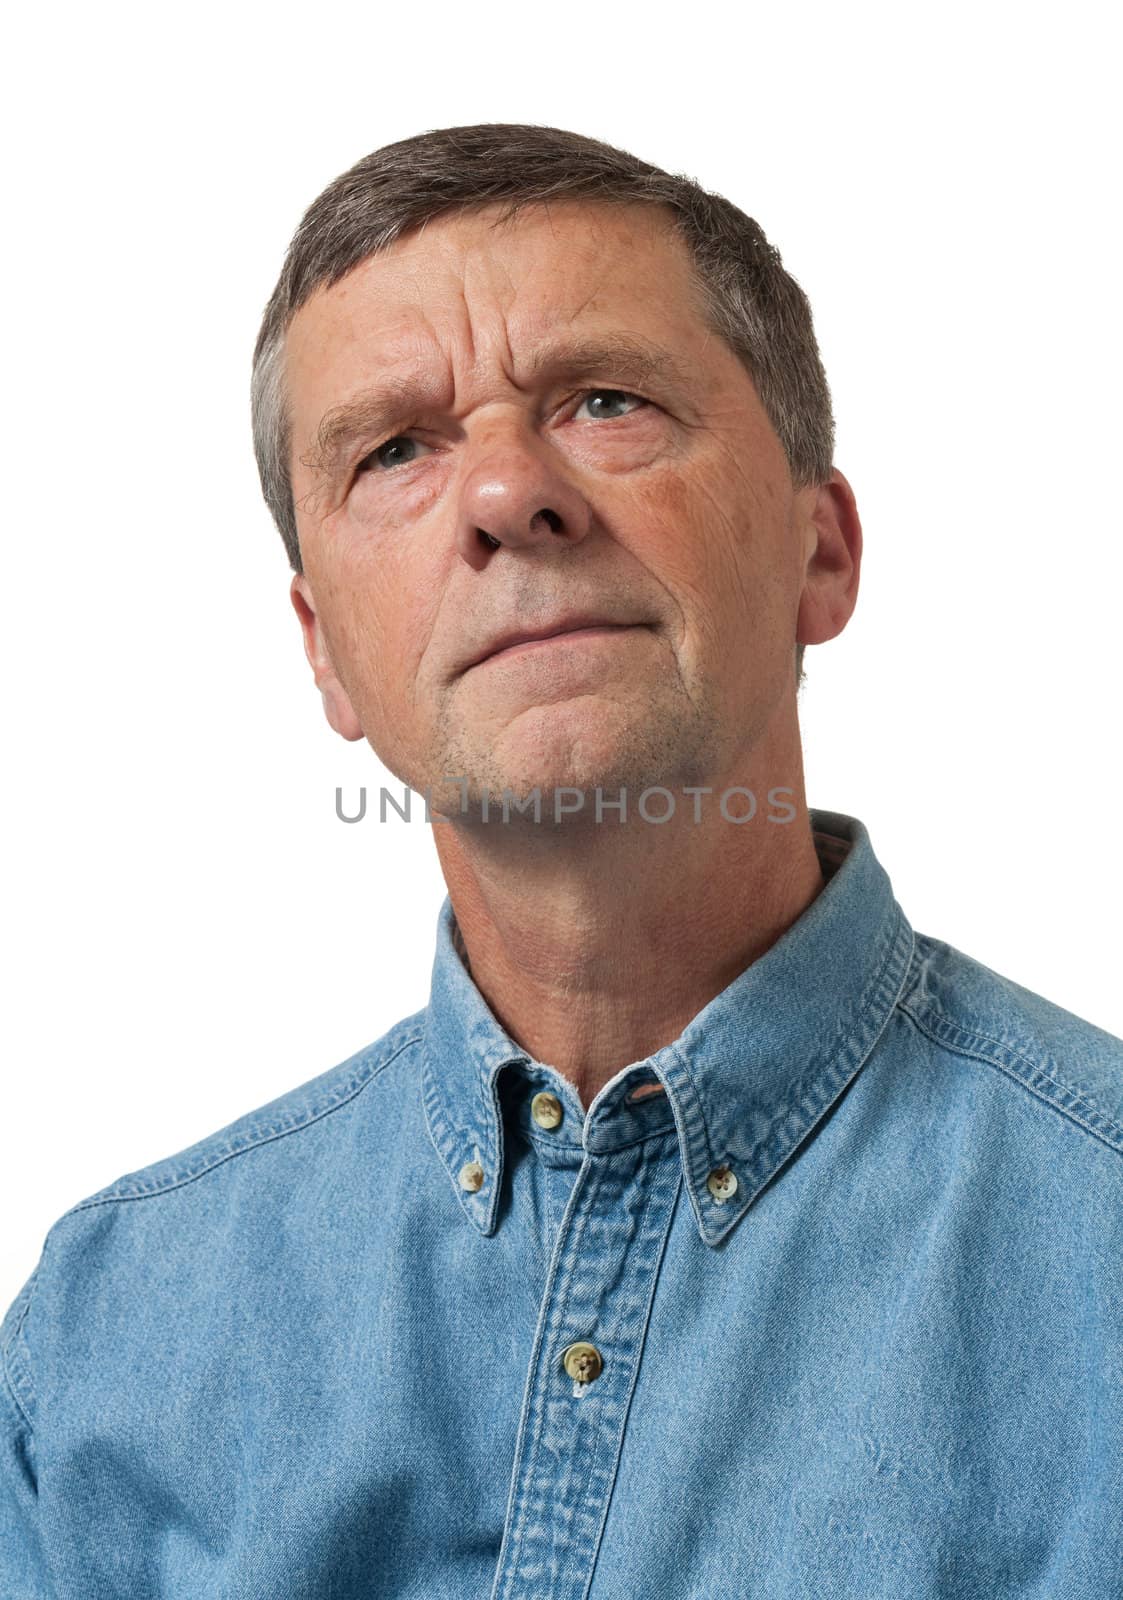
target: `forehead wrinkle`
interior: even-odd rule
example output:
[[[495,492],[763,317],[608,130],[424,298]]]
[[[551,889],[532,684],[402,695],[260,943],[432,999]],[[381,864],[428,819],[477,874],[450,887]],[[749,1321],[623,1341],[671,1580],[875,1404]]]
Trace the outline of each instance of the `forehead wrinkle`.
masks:
[[[614,330],[540,344],[532,350],[525,365],[527,383],[547,376],[576,378],[600,373],[603,379],[614,377],[640,387],[669,383],[690,395],[696,395],[701,373],[670,349],[626,330]],[[448,377],[441,379],[417,369],[412,373],[386,373],[374,387],[361,390],[323,414],[309,452],[302,460],[315,478],[330,479],[350,444],[363,436],[381,434],[409,415],[439,411],[448,393]],[[508,336],[505,341],[508,369],[513,371],[515,360]]]

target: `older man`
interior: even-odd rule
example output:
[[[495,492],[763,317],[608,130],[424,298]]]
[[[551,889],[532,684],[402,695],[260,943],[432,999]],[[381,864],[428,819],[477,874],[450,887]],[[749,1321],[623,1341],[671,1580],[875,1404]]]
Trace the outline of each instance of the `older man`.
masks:
[[[331,184],[306,212],[265,315],[254,358],[254,434],[263,487],[293,565],[292,599],[330,727],[369,744],[405,786],[427,795],[445,882],[429,1005],[338,1066],[179,1154],[124,1177],[61,1216],[4,1326],[4,1502],[0,1570],[13,1596],[634,1600],[634,1596],[1087,1597],[1123,1594],[1123,1043],[910,926],[860,820],[806,806],[797,710],[803,648],[837,636],[856,605],[862,538],[852,489],[833,464],[831,407],[805,298],[756,224],[727,201],[605,144],[553,128],[487,125],[436,131],[377,151]]]

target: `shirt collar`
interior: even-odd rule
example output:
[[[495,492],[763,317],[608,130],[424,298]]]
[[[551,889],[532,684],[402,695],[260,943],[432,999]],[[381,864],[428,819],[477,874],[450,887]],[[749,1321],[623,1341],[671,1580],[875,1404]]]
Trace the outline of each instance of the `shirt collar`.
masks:
[[[552,1067],[536,1061],[505,1032],[472,979],[449,898],[441,906],[425,1031],[423,1095],[429,1134],[465,1214],[484,1236],[495,1232],[503,1176],[506,1094],[527,1136],[604,1152],[643,1136],[677,1129],[685,1182],[703,1241],[719,1245],[764,1186],[861,1069],[885,1026],[904,985],[915,937],[859,819],[814,808],[808,812],[827,883],[779,940],[698,1013],[675,1041],[623,1069],[602,1088],[585,1114],[573,1085]],[[547,1134],[530,1120],[529,1099],[540,1089],[556,1094],[565,1109],[562,1126]],[[667,1091],[629,1100],[636,1087],[659,1080]]]

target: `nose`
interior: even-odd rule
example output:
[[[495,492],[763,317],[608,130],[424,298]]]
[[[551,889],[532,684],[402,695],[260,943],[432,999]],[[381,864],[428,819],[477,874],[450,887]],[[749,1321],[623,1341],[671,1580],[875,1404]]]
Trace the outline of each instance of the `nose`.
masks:
[[[463,482],[458,510],[457,549],[462,558],[476,570],[481,569],[499,548],[562,547],[583,541],[591,525],[591,510],[580,490],[563,475],[546,445],[526,433],[525,426],[512,426],[500,433],[493,433]]]

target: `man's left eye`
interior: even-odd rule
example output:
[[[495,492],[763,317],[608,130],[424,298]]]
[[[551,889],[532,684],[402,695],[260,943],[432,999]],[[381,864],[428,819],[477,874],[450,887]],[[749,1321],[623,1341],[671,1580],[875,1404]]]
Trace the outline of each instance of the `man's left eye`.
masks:
[[[590,407],[592,415],[610,420],[622,413],[615,413],[610,410],[606,411],[599,403],[608,400],[609,407],[621,401],[625,402],[632,401],[641,409],[650,403],[644,399],[629,392],[612,389],[596,389],[588,391],[578,407],[578,412],[585,404]]]

